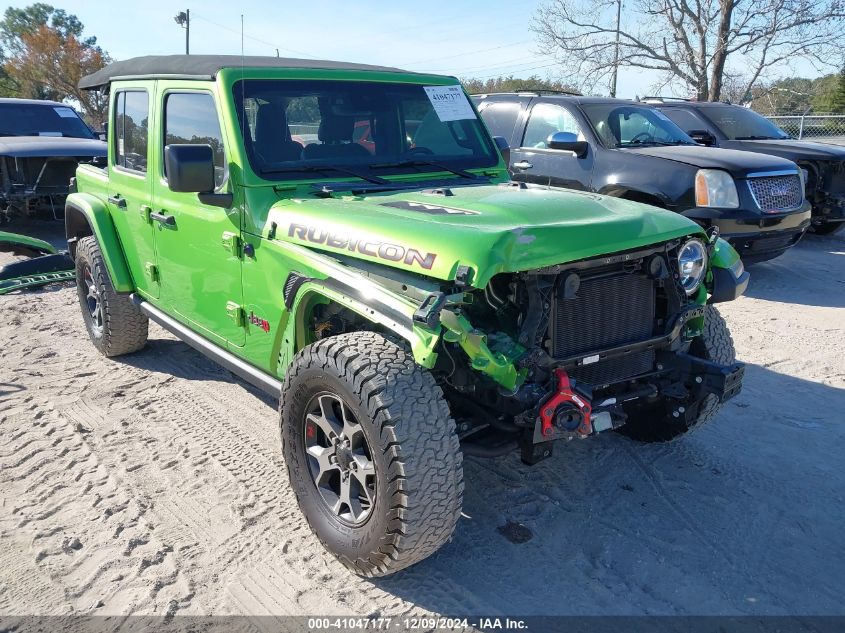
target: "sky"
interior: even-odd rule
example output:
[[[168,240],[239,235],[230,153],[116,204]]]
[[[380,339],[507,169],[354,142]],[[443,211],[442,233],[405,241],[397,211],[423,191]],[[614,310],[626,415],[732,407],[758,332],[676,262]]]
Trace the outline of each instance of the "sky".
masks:
[[[244,53],[248,55],[274,55],[315,58],[393,66],[411,70],[481,78],[511,74],[522,78],[533,74],[567,81],[566,70],[549,55],[538,55],[534,34],[528,29],[541,0],[276,0],[205,0],[201,2],[148,0],[130,2],[95,0],[44,0],[77,16],[85,26],[85,34],[97,36],[99,44],[117,60],[142,55],[184,53],[185,32],[173,19],[178,12],[191,9],[191,53],[234,54],[241,53],[241,14],[244,22]],[[617,96],[624,98],[645,94],[660,78],[651,71],[620,70]],[[32,2],[13,3],[22,7]]]

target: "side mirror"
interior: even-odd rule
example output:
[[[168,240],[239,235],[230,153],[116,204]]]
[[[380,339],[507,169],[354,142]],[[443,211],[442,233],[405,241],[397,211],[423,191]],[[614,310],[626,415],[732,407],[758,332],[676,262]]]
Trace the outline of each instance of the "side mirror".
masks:
[[[716,144],[716,140],[713,134],[706,130],[691,130],[686,133],[693,139],[693,140],[700,144],[707,146],[712,146]]]
[[[568,151],[574,152],[578,158],[584,158],[587,154],[589,143],[585,141],[578,141],[577,135],[567,132],[557,132],[550,135],[547,139],[546,144],[549,149]]]
[[[500,136],[494,136],[493,139],[497,148],[501,154],[505,163],[506,167],[509,167],[510,161],[510,150],[508,142],[504,137]]]
[[[165,147],[165,170],[170,190],[176,192],[203,193],[214,191],[214,172],[213,151],[210,145],[188,144],[172,144]]]
[[[96,131],[95,133],[98,139],[102,141],[107,141],[107,132],[105,131]]]
[[[174,192],[197,193],[200,203],[227,208],[232,206],[233,197],[231,193],[214,193],[215,183],[215,171],[213,150],[211,146],[206,144],[171,144],[166,146],[164,151],[165,169],[169,189]]]

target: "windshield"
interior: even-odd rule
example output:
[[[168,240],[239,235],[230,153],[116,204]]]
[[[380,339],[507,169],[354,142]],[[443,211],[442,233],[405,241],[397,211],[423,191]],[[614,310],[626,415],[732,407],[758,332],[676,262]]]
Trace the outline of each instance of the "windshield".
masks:
[[[705,115],[729,140],[780,139],[788,139],[789,135],[769,120],[752,110],[740,107],[707,107],[701,109]]]
[[[0,136],[49,136],[82,138],[91,139],[96,138],[94,134],[71,107],[46,104],[12,103],[0,103]]]
[[[324,172],[327,177],[353,176],[366,179],[375,174],[407,173],[447,171],[473,177],[460,170],[495,166],[498,162],[498,153],[460,86],[431,86],[378,82],[263,80],[243,80],[234,84],[233,93],[244,133],[248,158],[255,172],[270,179],[301,178],[308,171]]]
[[[613,148],[640,147],[646,145],[681,145],[694,144],[695,142],[661,112],[655,109],[634,105],[602,104],[587,104],[581,106],[596,132],[606,147]]]

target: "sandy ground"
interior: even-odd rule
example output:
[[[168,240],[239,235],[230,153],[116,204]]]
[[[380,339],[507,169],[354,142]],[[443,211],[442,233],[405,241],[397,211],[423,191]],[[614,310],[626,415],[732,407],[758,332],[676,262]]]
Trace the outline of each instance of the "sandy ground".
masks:
[[[467,458],[464,514],[452,541],[432,558],[394,577],[372,581],[356,578],[324,552],[305,525],[286,482],[279,445],[275,404],[155,326],[147,350],[119,360],[102,359],[87,340],[73,288],[63,287],[0,297],[0,598],[0,614],[424,614],[845,614],[845,504],[845,237],[809,238],[780,260],[754,267],[748,296],[723,307],[741,359],[748,363],[746,386],[711,425],[672,445],[638,445],[614,433],[560,447],[553,458],[530,469],[514,455],[494,461]],[[526,525],[534,536],[526,543],[511,543],[496,529],[510,520]]]

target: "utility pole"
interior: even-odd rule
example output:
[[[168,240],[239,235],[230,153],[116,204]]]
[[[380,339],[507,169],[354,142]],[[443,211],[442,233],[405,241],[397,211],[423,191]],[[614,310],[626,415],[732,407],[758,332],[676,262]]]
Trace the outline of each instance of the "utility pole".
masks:
[[[190,10],[182,11],[173,18],[181,27],[185,29],[185,54],[189,56],[190,22]]]
[[[616,98],[617,82],[619,59],[620,32],[622,0],[616,0],[617,8],[616,21],[615,38],[614,59],[610,89],[610,98]]]

